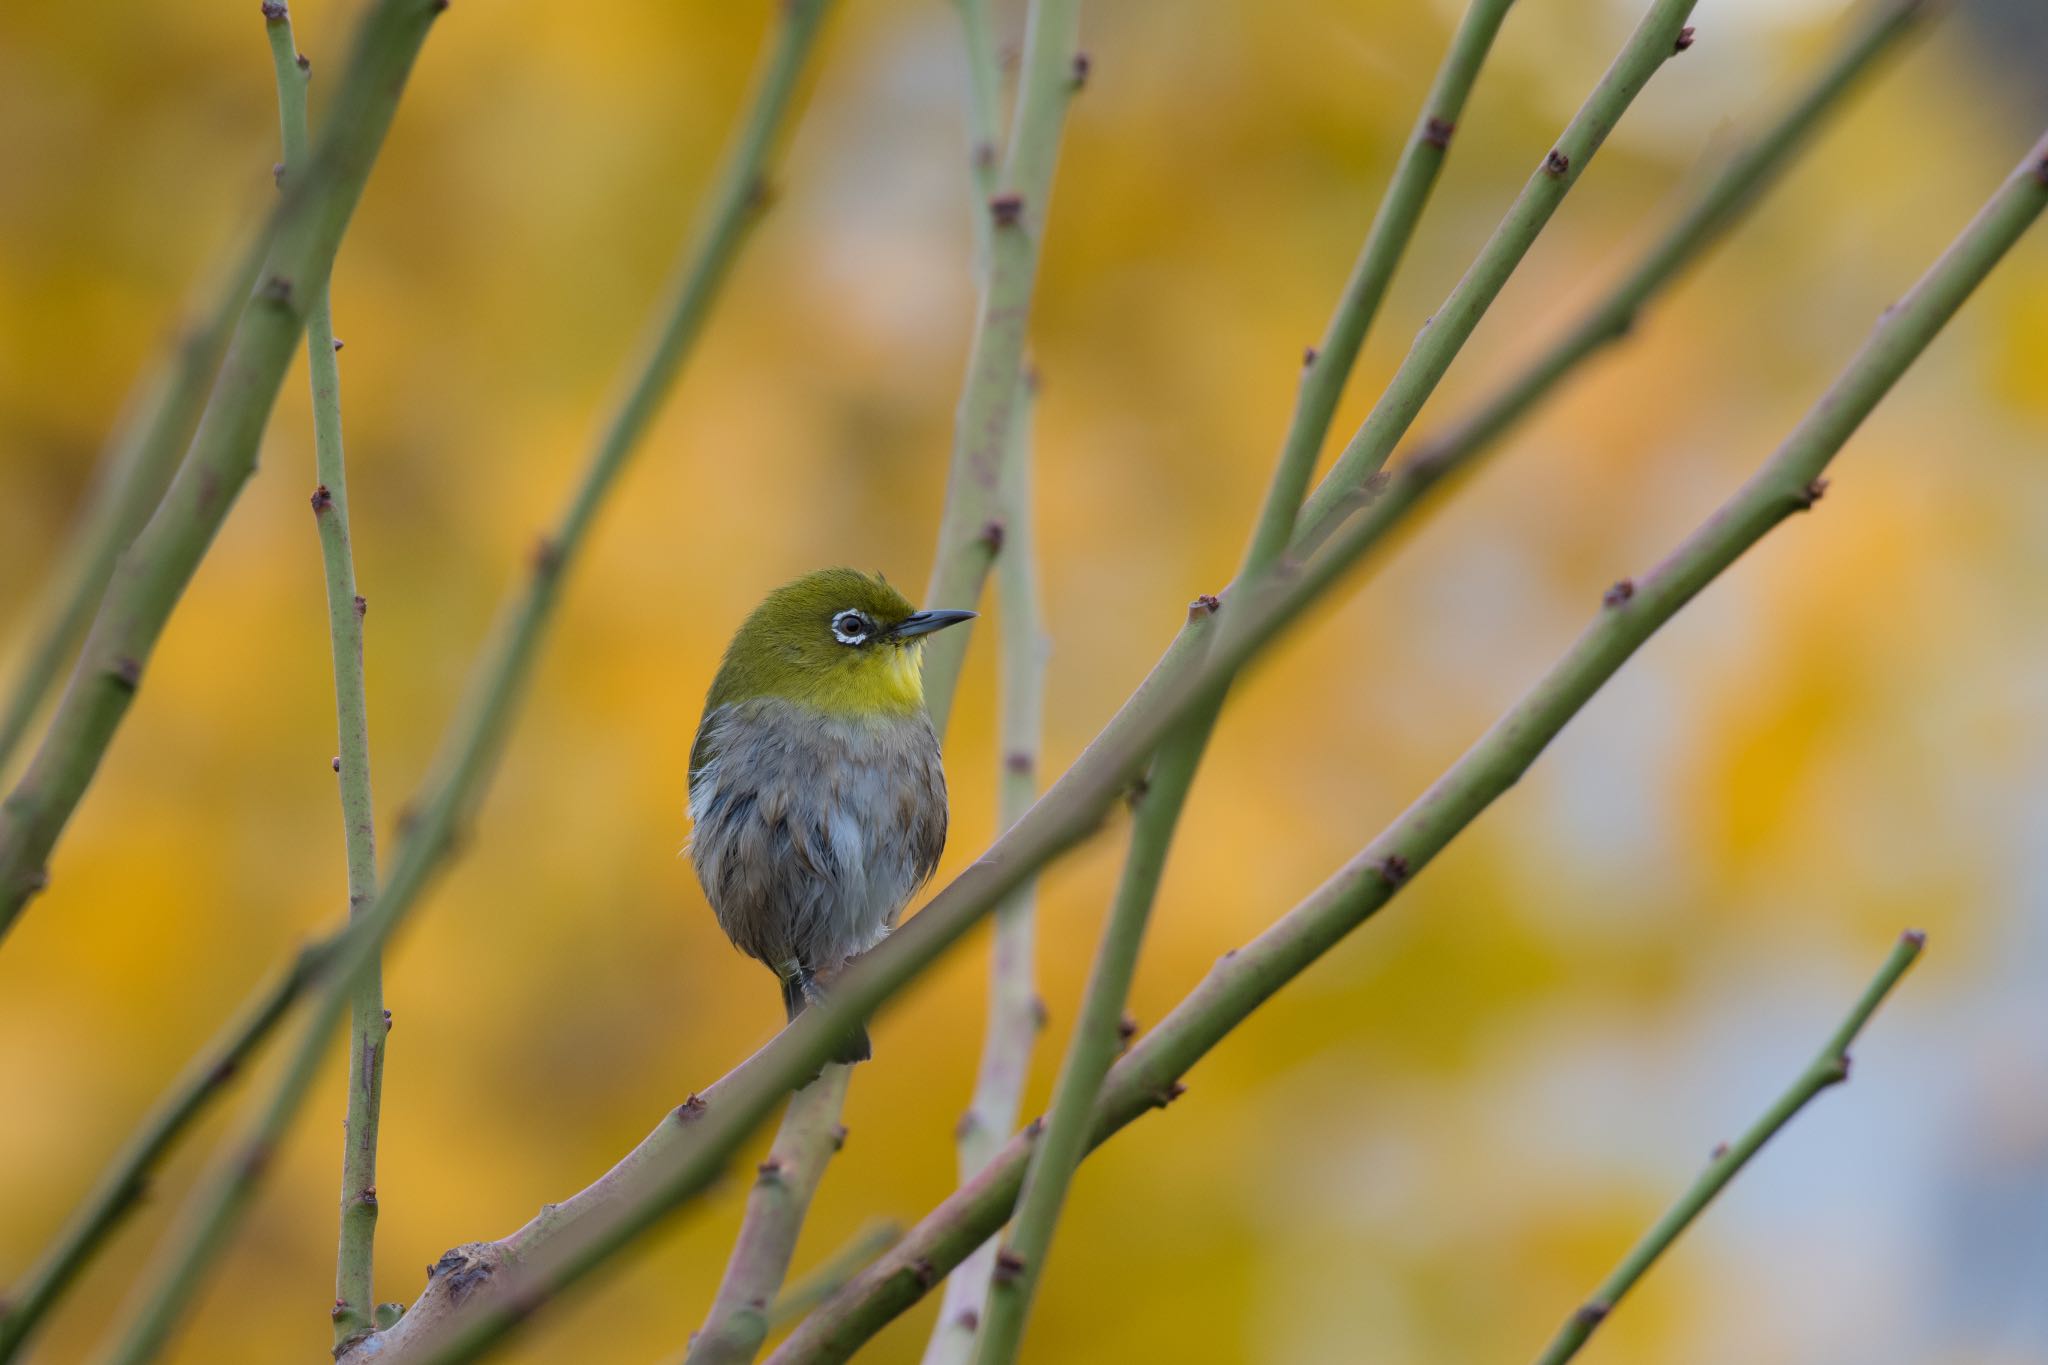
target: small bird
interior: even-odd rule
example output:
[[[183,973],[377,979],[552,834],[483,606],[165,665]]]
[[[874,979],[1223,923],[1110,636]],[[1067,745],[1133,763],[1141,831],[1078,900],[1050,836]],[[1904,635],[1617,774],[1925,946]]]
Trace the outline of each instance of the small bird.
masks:
[[[721,927],[734,945],[778,974],[788,1018],[822,999],[820,982],[888,935],[903,907],[936,868],[947,833],[947,799],[938,740],[925,705],[922,674],[924,636],[975,616],[960,610],[919,610],[880,577],[836,567],[809,574],[772,591],[735,633],[710,689],[689,762],[690,860]],[[872,1056],[865,1028],[856,1027],[833,1060],[849,1063]]]

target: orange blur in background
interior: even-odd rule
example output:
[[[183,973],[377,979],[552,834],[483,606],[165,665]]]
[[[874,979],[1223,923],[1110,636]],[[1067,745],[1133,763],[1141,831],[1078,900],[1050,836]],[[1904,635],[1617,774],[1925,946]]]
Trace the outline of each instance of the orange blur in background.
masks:
[[[1824,506],[1769,539],[1632,661],[1523,782],[1408,891],[1193,1071],[1186,1100],[1136,1125],[1083,1167],[1034,1315],[1028,1359],[1441,1362],[1526,1359],[1674,1194],[1804,1064],[1903,926],[1928,929],[1930,952],[1861,1040],[1855,1074],[1778,1138],[1604,1328],[1584,1359],[1611,1362],[2011,1362],[2048,1360],[2048,629],[2048,237],[2023,243],[1843,454]],[[772,982],[722,939],[683,858],[685,759],[718,651],[767,587],[830,562],[925,580],[973,306],[958,23],[937,0],[862,0],[831,19],[770,213],[579,567],[474,836],[390,956],[377,1298],[410,1301],[445,1247],[503,1234],[595,1177],[676,1102],[753,1051],[781,1022]],[[1349,593],[1291,637],[1235,694],[1182,828],[1132,1002],[1147,1024],[1398,813],[1564,647],[1611,581],[1645,567],[1744,478],[2038,133],[2042,53],[2001,40],[1985,5],[1950,18],[1868,86],[1748,223]],[[415,790],[499,599],[570,486],[734,119],[770,5],[458,3],[432,35],[334,277],[380,824]],[[1301,347],[1318,337],[1458,10],[1454,4],[1096,4],[1083,17],[1093,76],[1069,118],[1037,307],[1039,545],[1052,650],[1045,772],[1060,771],[1156,658],[1190,597],[1230,577],[1292,402]],[[339,921],[345,904],[305,374],[293,368],[253,480],[170,625],[136,705],[0,963],[0,1282],[21,1272],[182,1062],[293,945]],[[121,400],[267,199],[277,131],[263,25],[253,5],[10,6],[0,26],[0,677]],[[1578,186],[1421,420],[1437,426],[1596,294],[1687,188],[1831,48],[1839,7],[1707,1],[1694,48],[1658,76]],[[1528,0],[1511,14],[1334,429],[1346,435],[1637,17],[1621,0]],[[796,1262],[800,1274],[877,1216],[911,1221],[948,1191],[982,1023],[983,930],[881,1019]],[[311,1359],[327,1348],[343,1097],[341,1051],[172,1358],[220,1363]],[[516,1339],[507,1360],[674,1358],[702,1317],[740,1213],[734,1181]],[[1040,916],[1046,1033],[1025,1112],[1048,1095],[1122,850],[1120,823],[1046,878]],[[199,1129],[42,1335],[39,1360],[83,1356],[252,1093],[245,1087]],[[947,743],[955,828],[942,879],[993,833],[993,631],[981,628]],[[301,0],[317,125],[359,7]],[[916,1360],[937,1295],[872,1346],[875,1361]]]

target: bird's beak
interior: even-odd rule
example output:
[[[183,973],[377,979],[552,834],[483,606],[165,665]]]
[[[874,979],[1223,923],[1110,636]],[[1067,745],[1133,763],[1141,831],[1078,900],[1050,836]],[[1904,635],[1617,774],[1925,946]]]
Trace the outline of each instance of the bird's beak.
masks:
[[[956,624],[976,618],[976,613],[964,610],[930,610],[917,612],[905,618],[886,632],[886,638],[902,641],[923,636]]]

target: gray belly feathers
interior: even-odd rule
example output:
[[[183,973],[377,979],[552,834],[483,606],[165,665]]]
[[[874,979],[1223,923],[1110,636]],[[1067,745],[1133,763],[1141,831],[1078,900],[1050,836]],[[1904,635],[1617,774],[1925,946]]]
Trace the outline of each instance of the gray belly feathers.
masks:
[[[743,950],[780,973],[829,971],[885,938],[903,907],[936,867],[946,834],[946,796],[937,741],[926,717],[837,718],[790,701],[763,698],[722,707],[707,718],[690,776],[691,860],[724,932]]]

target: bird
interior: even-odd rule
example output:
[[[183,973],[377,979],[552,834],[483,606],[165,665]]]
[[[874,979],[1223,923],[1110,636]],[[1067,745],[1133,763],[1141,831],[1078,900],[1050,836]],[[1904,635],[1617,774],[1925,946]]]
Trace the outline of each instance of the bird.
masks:
[[[710,687],[688,765],[689,858],[719,924],[734,946],[776,972],[788,1020],[824,999],[824,986],[849,960],[880,943],[939,862],[947,832],[947,797],[939,742],[926,707],[922,672],[925,639],[932,633],[974,618],[970,610],[918,610],[880,575],[828,567],[770,591],[735,632]],[[850,1064],[873,1055],[864,1024],[842,1037],[831,1060]]]

